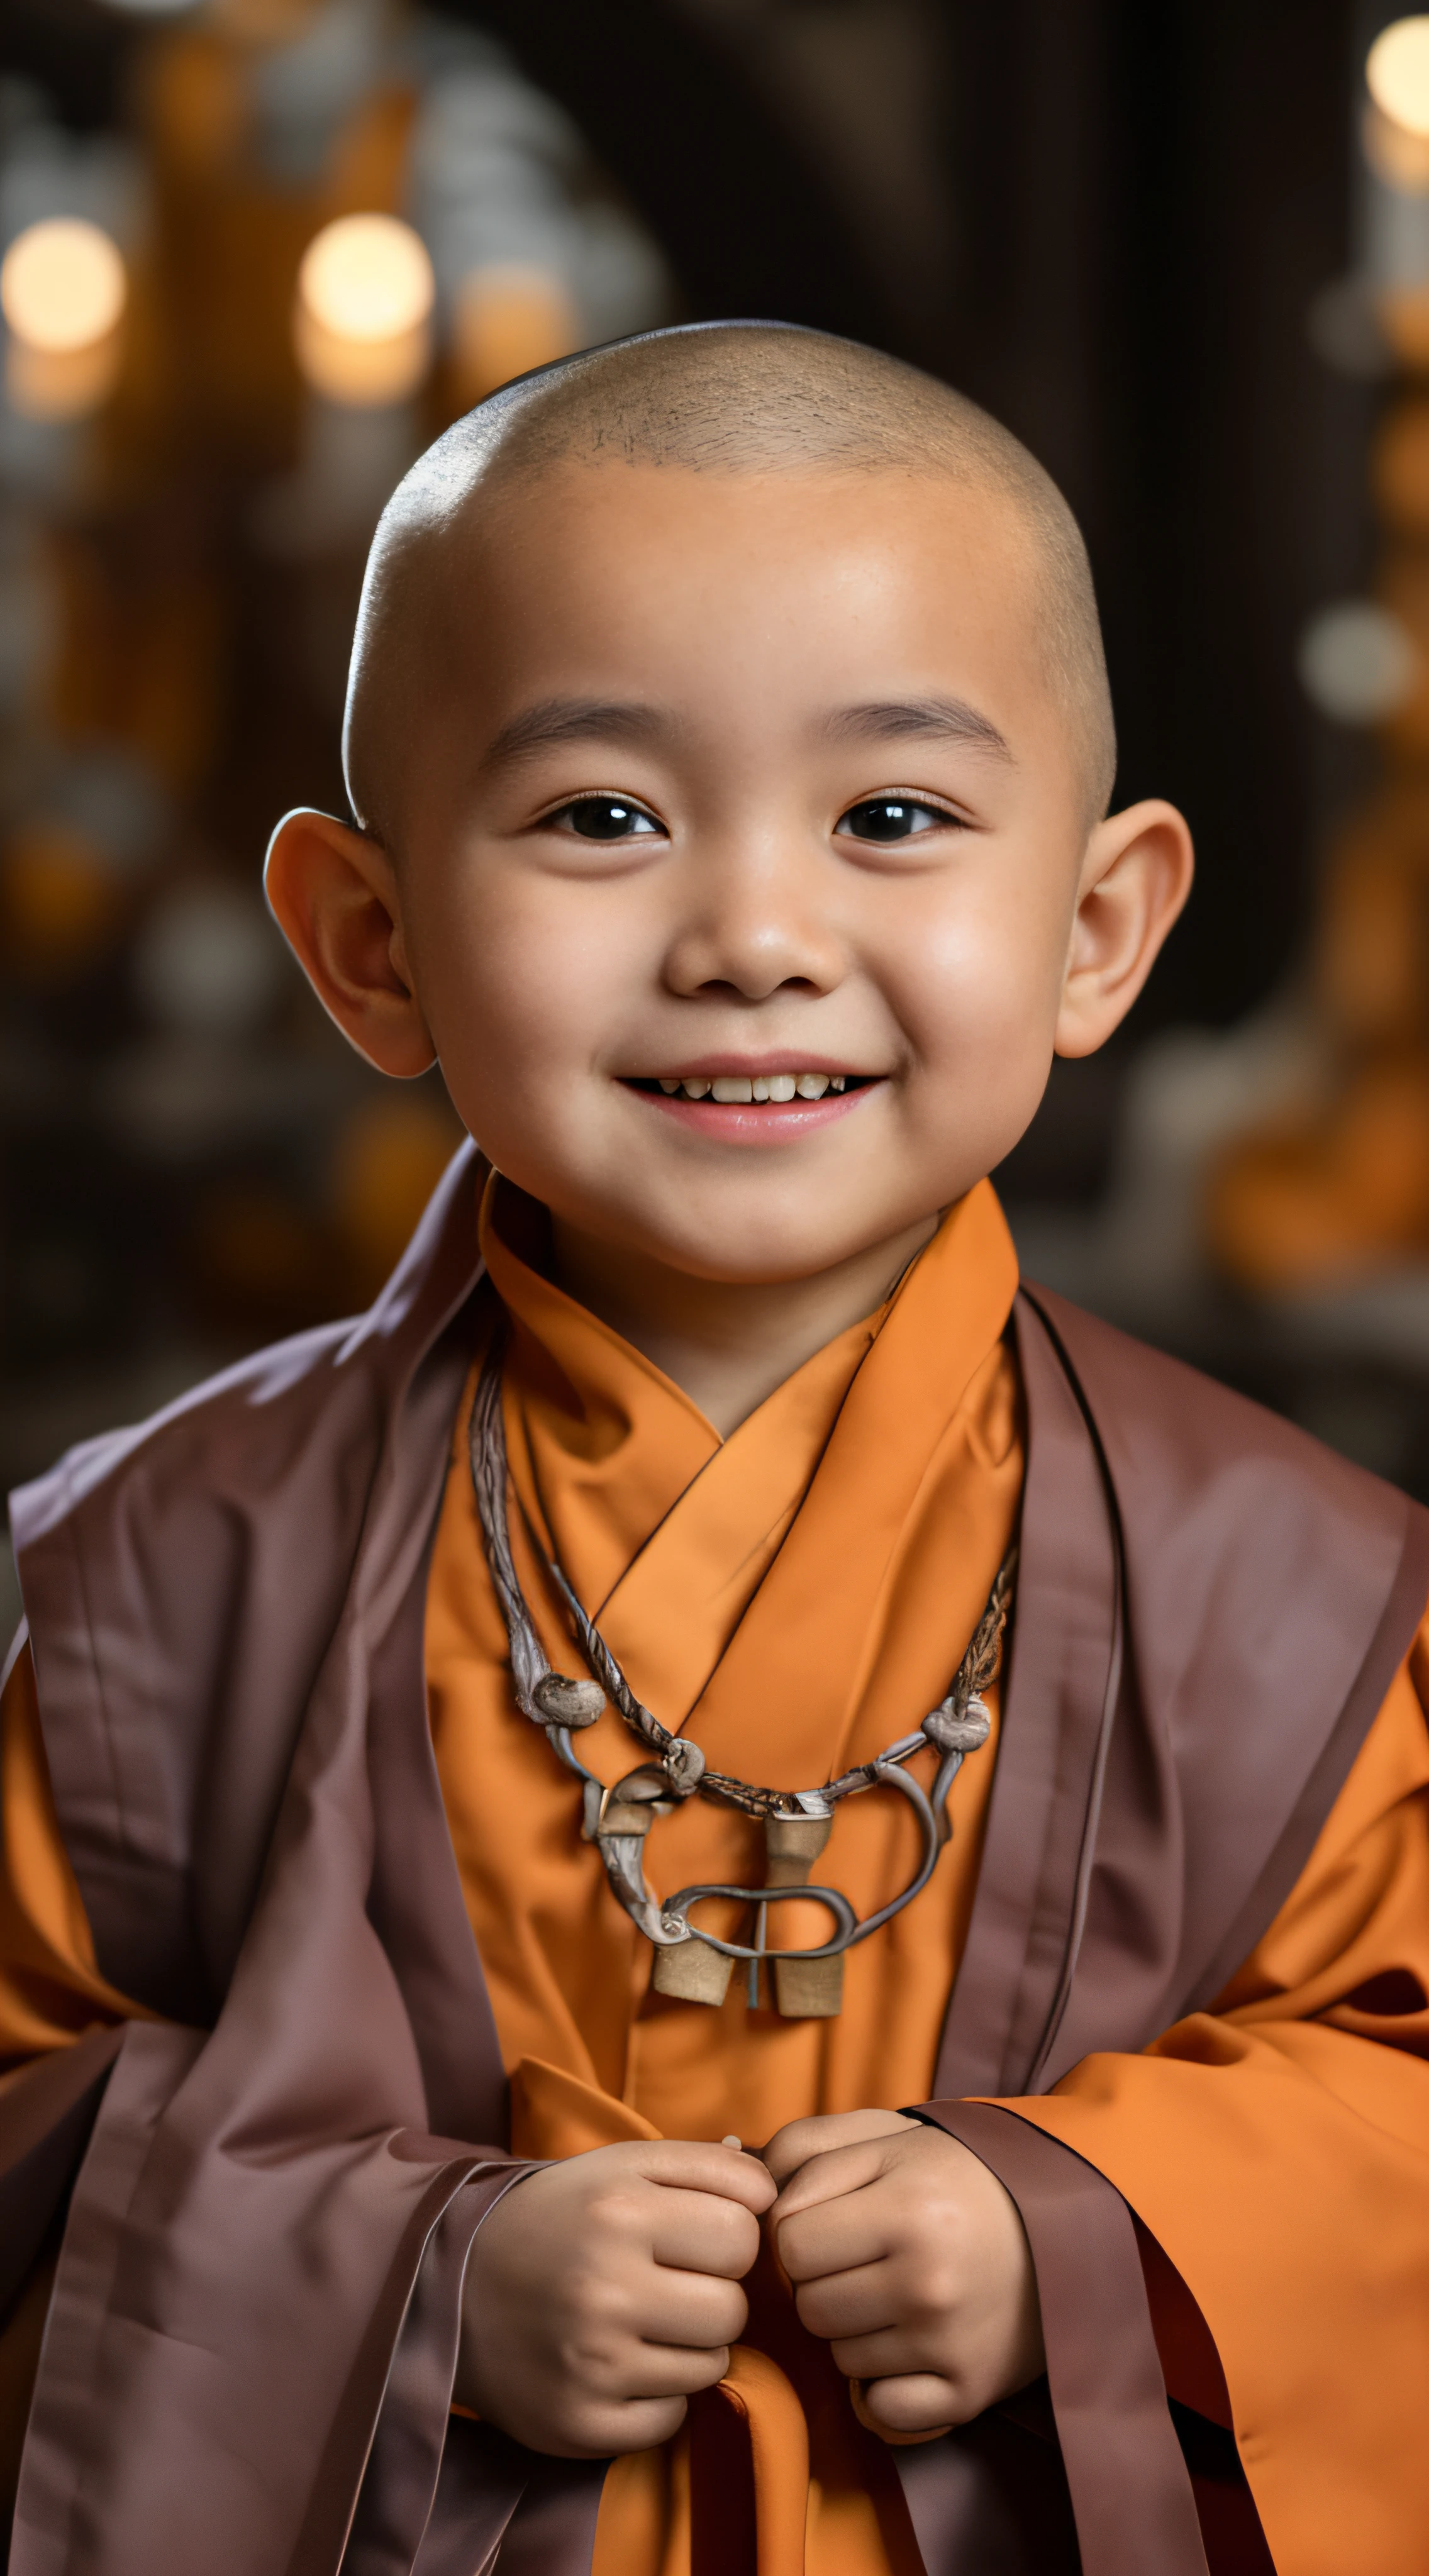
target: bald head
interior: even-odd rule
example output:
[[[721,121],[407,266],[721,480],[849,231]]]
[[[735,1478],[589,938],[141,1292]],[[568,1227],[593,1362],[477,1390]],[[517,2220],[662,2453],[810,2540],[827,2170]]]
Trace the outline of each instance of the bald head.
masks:
[[[864,346],[791,325],[723,322],[650,333],[574,357],[505,387],[453,425],[413,466],[384,511],[369,557],[349,676],[343,751],[349,795],[358,821],[394,848],[400,841],[401,780],[418,713],[431,694],[427,658],[434,595],[460,525],[514,488],[561,467],[671,467],[722,475],[828,472],[933,477],[992,494],[1008,504],[1032,557],[1038,647],[1047,679],[1069,722],[1091,821],[1106,810],[1115,771],[1115,738],[1100,627],[1089,563],[1077,523],[1056,485],[1020,442],[980,408],[933,378]]]

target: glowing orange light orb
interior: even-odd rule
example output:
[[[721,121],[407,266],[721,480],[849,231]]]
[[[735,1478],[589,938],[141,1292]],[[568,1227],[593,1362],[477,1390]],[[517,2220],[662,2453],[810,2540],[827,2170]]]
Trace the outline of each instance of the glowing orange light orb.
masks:
[[[1366,78],[1371,96],[1383,115],[1410,134],[1429,139],[1429,15],[1416,15],[1395,21],[1376,38],[1367,57]]]
[[[86,349],[105,339],[118,325],[126,303],[127,285],[123,258],[109,234],[85,219],[62,217],[33,223],[14,240],[0,265],[0,307],[12,334],[31,348],[56,354]]]
[[[294,333],[298,361],[311,387],[330,400],[359,408],[401,401],[416,390],[427,370],[431,353],[430,317],[434,298],[434,274],[425,247],[411,227],[388,215],[366,214],[338,219],[324,228],[307,248],[299,273]]]
[[[378,213],[345,217],[328,224],[309,245],[299,272],[299,297],[312,321],[335,338],[377,343],[404,335],[425,322],[433,304],[434,284],[430,259],[416,231],[396,218]]]

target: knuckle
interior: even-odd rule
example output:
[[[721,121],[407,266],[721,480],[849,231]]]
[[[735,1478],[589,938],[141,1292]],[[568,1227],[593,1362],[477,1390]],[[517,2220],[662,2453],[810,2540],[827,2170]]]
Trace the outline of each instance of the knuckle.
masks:
[[[734,2204],[726,2204],[729,2212],[726,2229],[730,2262],[742,2272],[750,2267],[757,2258],[761,2239],[759,2222],[753,2213]]]
[[[743,2293],[732,2285],[724,2289],[711,2301],[707,2319],[708,2330],[718,2336],[725,2345],[739,2339],[748,2320],[748,2303]]]
[[[822,2336],[828,2332],[833,2322],[830,2303],[825,2286],[821,2281],[796,2288],[795,2296],[796,2310],[801,2322],[809,2332]]]
[[[578,2372],[609,2369],[630,2342],[629,2303],[624,2291],[611,2282],[592,2283],[586,2296],[572,2302],[561,2323],[560,2346],[568,2367]]]
[[[806,2257],[808,2231],[796,2214],[782,2221],[777,2231],[777,2250],[779,2259],[791,2279],[798,2280],[808,2268]]]
[[[589,2222],[605,2236],[625,2239],[642,2231],[648,2223],[647,2190],[639,2178],[628,2176],[618,2170],[605,2178],[592,2196],[589,2206]]]
[[[955,2312],[960,2304],[961,2285],[958,2268],[950,2259],[927,2259],[901,2287],[905,2288],[908,2313],[930,2322],[940,2320]]]
[[[589,2335],[573,2335],[564,2340],[559,2353],[560,2375],[567,2389],[582,2399],[619,2393],[621,2353],[615,2341]]]
[[[643,2400],[622,2410],[619,2422],[612,2428],[614,2436],[605,2447],[614,2453],[655,2449],[673,2437],[684,2423],[688,2405],[682,2395],[666,2399]]]

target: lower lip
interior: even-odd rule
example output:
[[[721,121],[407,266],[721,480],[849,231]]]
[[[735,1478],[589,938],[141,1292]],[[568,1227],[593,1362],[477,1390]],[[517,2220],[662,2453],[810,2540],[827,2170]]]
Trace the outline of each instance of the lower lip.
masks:
[[[734,1145],[772,1146],[790,1144],[851,1114],[882,1085],[875,1081],[843,1094],[828,1093],[815,1102],[797,1100],[792,1103],[721,1103],[709,1098],[697,1101],[683,1095],[641,1091],[635,1095],[649,1106],[696,1134]]]

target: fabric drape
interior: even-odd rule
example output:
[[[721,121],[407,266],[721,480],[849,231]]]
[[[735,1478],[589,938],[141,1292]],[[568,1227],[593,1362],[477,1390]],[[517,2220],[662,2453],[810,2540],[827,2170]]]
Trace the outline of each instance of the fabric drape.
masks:
[[[1026,2133],[1109,2177],[1139,2220],[1162,2363],[1173,2397],[1234,2424],[1278,2567],[1326,2576],[1351,2557],[1391,2576],[1418,2566],[1426,2503],[1419,2443],[1407,2436],[1422,2380],[1426,1925],[1425,1728],[1412,1673],[1394,1682],[1296,1882],[1228,1986],[1170,2031],[1136,2035],[1136,1979],[1146,1985],[1176,1911],[1146,1873],[1181,1869],[1113,1761],[1082,1968],[1062,2027],[1070,2058],[1050,2096],[1006,2095]],[[811,1363],[745,1445],[753,1504],[743,1521],[740,1434],[723,1445],[665,1382],[577,1310],[563,1311],[531,1262],[530,1288],[506,1392],[514,1484],[533,1528],[557,1543],[587,1605],[660,1713],[722,1727],[719,1758],[778,1785],[810,1785],[833,1761],[876,1750],[943,1693],[990,1583],[1018,1497],[1018,1386],[991,1297],[981,1357],[967,1319],[988,1286],[969,1254],[973,1201],[958,1211],[880,1317]],[[966,1765],[940,1877],[900,1922],[908,1942],[901,1989],[878,1983],[840,2026],[784,2025],[768,2012],[651,2003],[632,1935],[572,1828],[571,1796],[542,1737],[495,1701],[503,1652],[452,1449],[436,1559],[427,1587],[430,1703],[441,1791],[504,2056],[514,2074],[515,2116],[526,2153],[652,2128],[759,2140],[762,2123],[851,2100],[926,2101],[963,1943],[986,1991],[978,1913],[997,1815]],[[1291,1436],[1215,1410],[1235,1401],[1192,1386],[1183,1403],[1165,1364],[1115,1343],[1111,1392],[1094,1391],[1132,1573],[1128,1672],[1155,1715],[1155,1738],[1120,1728],[1118,1745],[1224,1730],[1220,1777],[1256,1789],[1241,1743],[1275,1743],[1287,1665],[1344,1651],[1351,1683],[1381,1581],[1370,1556],[1352,1614],[1334,1591],[1356,1514],[1376,1503],[1346,1468],[1317,1482],[1307,1446],[1305,1531],[1281,1567],[1249,1524],[1239,1535],[1266,1607],[1263,1639],[1214,1626],[1236,1574],[1197,1538],[1213,1591],[1197,1613],[1228,1669],[1246,1676],[1234,1705],[1180,1683],[1174,1573],[1184,1531],[1233,1528],[1260,1454],[1300,1459]],[[624,2463],[608,2480],[600,2547],[673,2576],[683,2544],[682,2493],[731,2501],[724,2540],[789,2537],[790,2391],[807,2428],[812,2503],[805,2506],[810,2575],[901,2569],[906,2533],[880,2451],[849,2506],[820,2481],[820,2348],[788,2345],[788,2309],[762,2313],[729,2390],[692,2424],[685,2466]],[[124,2014],[116,1959],[143,1952],[117,1897],[90,1941],[92,1909],[68,1867],[35,1726],[34,1677],[23,1656],[4,1699],[7,1780],[3,2043],[16,2067]],[[1242,1830],[1237,1799],[1198,1761],[1180,1773],[1187,1885]],[[864,1822],[881,1802],[860,1800],[830,1847],[827,1872],[863,1906],[901,1854]],[[527,1868],[541,1900],[504,1936],[502,1873]],[[1030,1704],[1033,1632],[1015,1640],[1009,1710]],[[395,1957],[395,1879],[368,1894],[369,1915]],[[1046,1486],[1046,1399],[1032,1425],[1029,1501]],[[1045,1567],[1025,1592],[1043,1628],[1061,1603]],[[651,1847],[656,1882],[712,1873]],[[740,1734],[761,1689],[778,1748]],[[430,2091],[461,2036],[423,2041]],[[377,1867],[390,1875],[402,1842],[384,1816]],[[1116,1400],[1134,1429],[1133,1456],[1113,1455]],[[1223,1443],[1225,1470],[1199,1460],[1196,1426]],[[879,1445],[892,1407],[911,1417],[908,1441]],[[862,1447],[857,1396],[884,1370]],[[1297,1573],[1322,1549],[1331,1574],[1308,1591]],[[822,2382],[859,2457],[836,2373]],[[502,1289],[514,1314],[528,1295],[514,1268]],[[339,1543],[317,1561],[330,1586],[343,1564]],[[407,2012],[427,1989],[404,1968]],[[522,1559],[544,1622],[534,1553]]]

